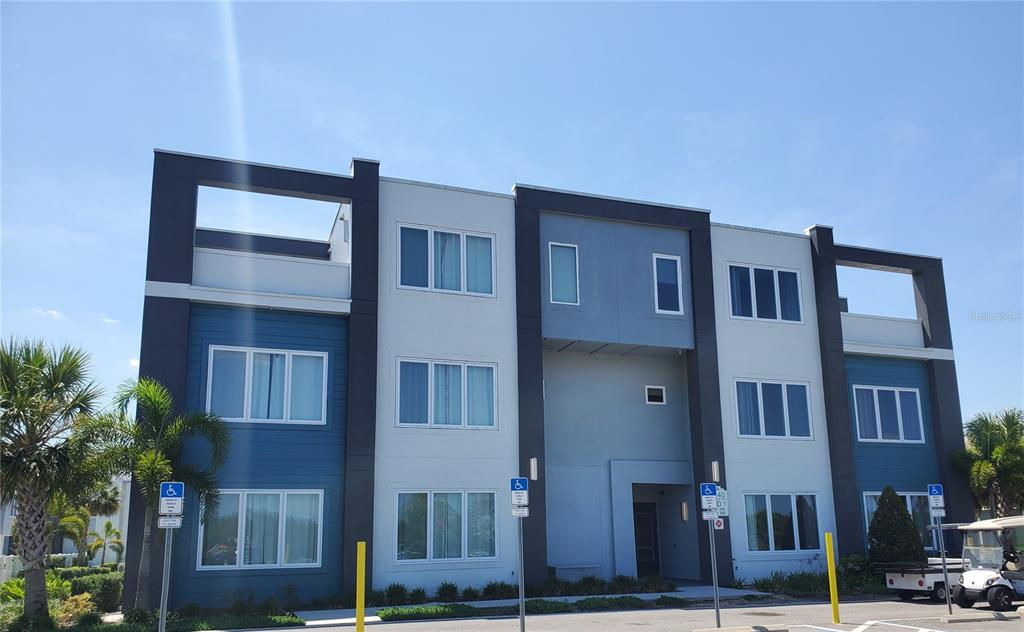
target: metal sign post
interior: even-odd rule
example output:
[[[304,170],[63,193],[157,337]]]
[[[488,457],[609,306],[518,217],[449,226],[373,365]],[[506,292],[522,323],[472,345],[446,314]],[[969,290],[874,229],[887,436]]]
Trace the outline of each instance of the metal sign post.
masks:
[[[529,515],[528,502],[528,493],[529,479],[525,477],[512,477],[510,481],[512,515],[517,518],[519,551],[518,552],[518,572],[519,614],[520,632],[525,632],[525,597],[523,519]],[[531,475],[533,467],[531,462]]]
[[[937,521],[937,525],[936,532],[939,538],[943,577],[943,584],[948,613],[952,616],[950,588],[948,576],[944,533],[942,529],[942,520],[945,516],[944,503],[944,492],[942,484],[928,484],[929,505],[931,517]]]
[[[172,553],[174,529],[180,528],[184,497],[184,484],[180,482],[161,482],[159,493],[159,507],[158,528],[164,530],[165,539],[158,632],[166,632],[167,605],[169,592],[171,557]]]
[[[699,487],[703,512],[702,515],[708,526],[710,547],[711,565],[714,599],[716,624],[717,628],[721,628],[719,591],[718,582],[715,534],[715,522],[719,520],[718,511],[718,486],[714,483],[701,483]]]

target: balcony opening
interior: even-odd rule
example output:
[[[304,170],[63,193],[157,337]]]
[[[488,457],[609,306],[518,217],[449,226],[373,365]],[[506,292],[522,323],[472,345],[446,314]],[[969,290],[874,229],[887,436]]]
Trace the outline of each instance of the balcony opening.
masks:
[[[858,314],[913,319],[917,318],[912,275],[908,274],[843,266],[839,266],[837,270],[840,297],[846,298],[848,312]]]

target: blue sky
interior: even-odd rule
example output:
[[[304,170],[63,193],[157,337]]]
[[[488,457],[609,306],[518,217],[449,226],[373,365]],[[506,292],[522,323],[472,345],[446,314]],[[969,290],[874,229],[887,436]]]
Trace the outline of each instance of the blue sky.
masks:
[[[98,378],[109,391],[134,372],[138,357],[153,147],[345,173],[351,156],[380,159],[382,174],[506,192],[519,182],[703,207],[718,221],[797,232],[814,223],[833,225],[839,242],[943,256],[964,414],[1024,403],[1022,156],[1024,152],[1024,12],[1020,3],[490,4],[331,4],[9,3],[2,4],[2,272],[2,333],[72,342],[92,352]],[[853,311],[913,316],[913,300],[907,279],[855,271],[840,277]],[[241,214],[215,197],[200,210],[212,222],[236,226]],[[319,233],[322,213],[303,210],[287,217],[294,234]],[[271,220],[257,212],[251,229]]]

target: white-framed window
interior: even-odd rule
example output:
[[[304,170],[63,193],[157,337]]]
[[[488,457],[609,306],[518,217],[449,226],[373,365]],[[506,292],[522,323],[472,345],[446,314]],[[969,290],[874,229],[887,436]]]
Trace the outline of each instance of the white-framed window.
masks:
[[[682,267],[681,258],[675,255],[655,254],[653,256],[653,269],[655,293],[655,312],[659,314],[683,315]]]
[[[666,405],[666,387],[659,385],[645,385],[645,395],[646,403],[650,405]]]
[[[206,410],[216,414],[226,421],[240,422],[307,424],[326,424],[328,353],[321,352],[210,345],[208,359]]]
[[[915,492],[896,492],[904,500],[908,511],[921,537],[924,548],[928,550],[938,550],[938,543],[934,530],[928,530],[928,526],[937,523],[931,517],[928,494]],[[878,491],[872,491],[863,493],[866,522],[866,533],[870,526],[882,493]]]
[[[453,561],[458,560],[495,560],[497,555],[496,492],[487,490],[398,491],[396,502],[396,561],[401,562]]]
[[[736,404],[739,437],[789,438],[812,439],[809,392],[808,383],[749,379],[735,380]]]
[[[415,289],[489,297],[495,297],[495,267],[494,236],[489,234],[400,223],[398,227],[398,287],[406,289]]]
[[[320,567],[322,558],[323,524],[323,490],[224,489],[220,491],[218,507],[214,515],[200,522],[196,566],[198,570]]]
[[[799,493],[776,493],[766,492],[744,494],[744,504],[748,551],[753,552],[773,552],[820,550],[820,536],[818,526],[816,495]]]
[[[923,422],[920,405],[920,397],[918,389],[897,387],[854,385],[854,412],[859,442],[891,442],[924,443]]]
[[[557,304],[580,305],[579,289],[579,272],[578,249],[577,245],[567,243],[549,242],[549,276],[550,302]]]
[[[397,380],[396,423],[400,426],[413,426],[447,428],[477,428],[492,429],[497,427],[496,391],[497,387],[497,364],[486,363],[410,358],[397,358]]]
[[[799,271],[764,266],[730,263],[728,267],[730,294],[731,314],[733,318],[777,321],[798,323],[802,322],[802,311]]]

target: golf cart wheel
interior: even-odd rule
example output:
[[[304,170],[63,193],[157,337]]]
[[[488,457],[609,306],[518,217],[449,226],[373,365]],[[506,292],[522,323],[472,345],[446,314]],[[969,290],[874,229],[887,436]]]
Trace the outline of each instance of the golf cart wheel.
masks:
[[[1011,610],[1013,606],[1013,595],[1007,586],[992,586],[988,591],[988,600],[989,604],[993,610],[1003,612]]]
[[[939,603],[945,602],[946,598],[946,590],[944,584],[940,583],[935,583],[933,590],[929,594],[930,600],[934,602]]]
[[[907,590],[897,590],[896,593],[898,598],[903,601],[909,601],[913,600],[916,595],[915,591]]]
[[[955,586],[951,595],[954,603],[960,608],[969,609],[974,605],[975,601],[968,597],[965,590],[962,586]]]

